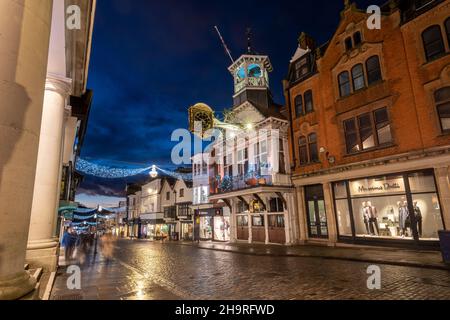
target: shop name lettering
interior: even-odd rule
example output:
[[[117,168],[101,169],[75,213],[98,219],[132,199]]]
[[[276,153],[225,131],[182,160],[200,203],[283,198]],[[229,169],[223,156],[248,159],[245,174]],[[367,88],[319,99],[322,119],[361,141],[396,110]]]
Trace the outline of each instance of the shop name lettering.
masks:
[[[390,183],[384,183],[383,185],[377,186],[369,186],[371,187],[359,186],[358,188],[358,192],[361,193],[372,192],[381,191],[385,191],[396,190],[401,189],[401,186],[397,183],[388,184]]]

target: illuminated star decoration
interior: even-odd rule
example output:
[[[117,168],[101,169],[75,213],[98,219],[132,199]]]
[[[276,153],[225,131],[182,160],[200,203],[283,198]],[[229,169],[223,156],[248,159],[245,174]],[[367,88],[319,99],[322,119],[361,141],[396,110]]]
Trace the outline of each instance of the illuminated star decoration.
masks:
[[[94,161],[88,161],[84,159],[78,158],[76,166],[76,170],[82,173],[90,176],[94,176],[99,178],[110,179],[119,179],[136,176],[146,173],[148,173],[152,170],[153,166],[143,167],[139,168],[134,165],[126,164],[120,164],[120,166],[117,164],[112,165],[103,160],[95,160],[99,163],[94,163]],[[185,181],[192,181],[192,174],[179,173],[156,166],[154,167],[163,173],[176,179],[181,179]]]

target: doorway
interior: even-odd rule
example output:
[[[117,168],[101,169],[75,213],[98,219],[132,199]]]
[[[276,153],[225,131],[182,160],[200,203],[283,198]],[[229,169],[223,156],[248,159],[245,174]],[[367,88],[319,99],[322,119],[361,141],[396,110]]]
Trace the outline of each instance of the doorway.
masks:
[[[323,187],[322,185],[306,186],[305,189],[305,195],[307,215],[308,228],[309,238],[328,238],[328,226],[327,219],[324,196]]]

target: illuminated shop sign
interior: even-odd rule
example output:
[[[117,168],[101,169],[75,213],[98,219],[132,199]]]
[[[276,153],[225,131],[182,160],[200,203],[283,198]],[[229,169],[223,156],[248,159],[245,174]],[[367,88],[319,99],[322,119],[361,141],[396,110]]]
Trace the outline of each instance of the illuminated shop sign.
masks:
[[[399,176],[400,177],[391,177],[375,178],[359,180],[350,182],[350,187],[351,195],[354,196],[379,195],[395,193],[405,193],[405,186],[404,182],[403,177]]]

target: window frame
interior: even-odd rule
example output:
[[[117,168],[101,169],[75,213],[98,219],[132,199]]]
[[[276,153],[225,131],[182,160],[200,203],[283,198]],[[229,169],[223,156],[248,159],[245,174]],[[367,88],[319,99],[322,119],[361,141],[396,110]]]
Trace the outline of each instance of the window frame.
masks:
[[[313,94],[312,90],[307,90],[304,94],[304,114],[308,114],[314,112],[314,103]],[[310,106],[310,111],[308,108],[308,103]]]
[[[383,81],[383,77],[380,58],[378,55],[374,55],[370,57],[365,61],[366,74],[367,78],[367,86],[371,86],[372,85],[380,82]],[[377,64],[377,68],[372,70],[369,68],[369,64],[372,60],[376,60]],[[371,79],[371,74],[375,73],[376,71],[379,76],[377,79]]]
[[[295,114],[296,118],[299,118],[305,114],[303,99],[303,96],[300,94],[296,96],[294,100],[295,110]],[[298,109],[301,108],[300,110]]]
[[[444,21],[444,25],[445,33],[446,33],[447,43],[450,50],[450,17],[449,17]]]
[[[345,146],[347,155],[353,155],[381,148],[392,145],[394,142],[394,138],[392,132],[392,122],[389,114],[388,107],[381,107],[383,108],[378,108],[365,113],[363,113],[343,121]],[[391,137],[391,141],[381,144],[379,141],[377,125],[375,114],[385,108],[388,120],[383,123],[390,126]],[[370,123],[373,137],[374,141],[374,146],[369,148],[364,149],[361,135],[360,118],[367,115],[371,116],[370,117]],[[348,141],[348,135],[356,133],[357,140],[357,151],[352,152],[349,148]],[[350,122],[352,120],[355,130],[350,133],[347,129],[346,123]]]
[[[318,136],[316,132],[312,132],[307,135],[302,135],[298,138],[298,142],[299,158],[298,156],[300,166],[306,166],[314,164],[320,163],[320,158],[318,146]],[[313,159],[312,156],[313,152],[312,151],[313,146],[315,148],[315,152],[317,155],[317,159]],[[302,162],[302,149],[306,157],[306,162]],[[315,136],[315,141],[311,142],[311,137]],[[304,143],[301,143],[300,140],[304,140]]]
[[[421,33],[422,43],[425,55],[426,62],[431,62],[445,55],[446,51],[445,45],[444,42],[442,35],[442,30],[440,25],[437,24],[430,26],[427,28]],[[440,52],[434,53],[432,56],[427,48],[431,45],[439,43],[441,47],[441,48]],[[438,36],[439,34],[439,39],[427,43],[425,37],[428,31],[431,35],[432,30],[436,32],[432,34]]]
[[[352,88],[350,75],[349,71],[345,70],[338,74],[338,81],[340,97],[343,98],[350,96],[352,93]],[[343,95],[343,88],[344,86],[348,86],[348,94]],[[344,84],[341,80],[341,77],[344,75],[348,76],[347,77],[347,81],[344,82]]]
[[[351,76],[352,80],[353,92],[356,92],[364,89],[367,87],[366,84],[365,74],[364,65],[361,63],[354,65],[351,70]],[[362,77],[363,83],[362,87],[356,88],[356,80],[361,79]],[[355,76],[355,70],[359,67],[360,69],[360,73]]]
[[[450,86],[445,86],[447,87],[438,88],[440,89],[435,90],[433,94],[436,111],[438,119],[441,132],[441,133],[446,134],[450,133],[450,128],[448,129],[444,129],[441,114],[439,108],[450,103],[450,98],[438,101],[437,99],[437,95],[440,91],[449,90],[450,92]]]

